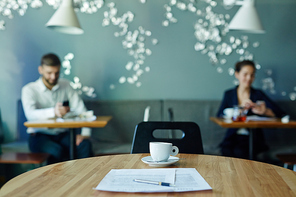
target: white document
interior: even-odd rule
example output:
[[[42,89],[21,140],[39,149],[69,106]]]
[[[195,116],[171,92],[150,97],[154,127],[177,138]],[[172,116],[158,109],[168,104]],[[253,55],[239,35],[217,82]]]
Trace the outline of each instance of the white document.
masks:
[[[247,121],[273,121],[277,119],[270,117],[262,117],[254,115],[250,116],[247,116]]]
[[[82,121],[91,122],[95,120],[96,120],[96,118],[98,117],[94,116],[87,118],[81,118],[77,116],[78,117],[70,118],[58,118],[57,117],[56,122],[73,122],[78,121],[76,122]]]
[[[184,192],[189,191],[210,190],[212,189],[202,176],[197,172],[195,168],[161,168],[157,169],[112,169],[94,189],[99,190],[117,192]],[[132,180],[139,179],[153,181],[170,183],[176,185],[171,187],[165,186],[155,185],[144,183],[139,183]]]

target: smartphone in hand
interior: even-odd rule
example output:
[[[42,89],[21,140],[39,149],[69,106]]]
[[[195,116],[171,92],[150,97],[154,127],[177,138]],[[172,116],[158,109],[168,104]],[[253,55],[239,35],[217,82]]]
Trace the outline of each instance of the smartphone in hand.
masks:
[[[65,106],[69,106],[69,101],[67,100],[68,101],[64,101],[62,105]]]

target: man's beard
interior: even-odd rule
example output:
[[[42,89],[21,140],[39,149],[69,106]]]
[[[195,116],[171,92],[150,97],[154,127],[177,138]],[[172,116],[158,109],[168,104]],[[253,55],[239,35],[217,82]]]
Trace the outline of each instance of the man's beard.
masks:
[[[50,86],[54,86],[58,83],[58,79],[56,79],[53,83],[49,82],[49,80],[45,78],[44,79]]]

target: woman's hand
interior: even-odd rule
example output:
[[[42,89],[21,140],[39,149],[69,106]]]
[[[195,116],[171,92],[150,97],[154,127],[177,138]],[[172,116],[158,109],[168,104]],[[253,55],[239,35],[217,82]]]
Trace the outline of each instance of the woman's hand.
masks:
[[[257,101],[256,103],[252,108],[252,112],[256,114],[262,115],[266,115],[265,114],[267,110],[266,105],[264,101]]]
[[[250,99],[246,99],[244,100],[243,100],[241,104],[242,106],[243,107],[245,108],[243,109],[247,109],[247,110],[252,108],[257,104],[253,103]]]
[[[266,107],[266,105],[264,101],[258,101],[255,103],[254,103],[250,100],[249,99],[244,102],[245,106],[244,104],[245,109],[251,109],[254,114],[262,115],[271,117],[275,117],[275,116],[274,112],[270,109]]]
[[[247,110],[251,109],[254,114],[262,115],[271,117],[275,117],[275,116],[274,112],[270,109],[266,107],[266,105],[264,101],[258,101],[255,103],[250,100],[250,99],[246,99],[242,101],[242,106],[243,106],[245,110]]]

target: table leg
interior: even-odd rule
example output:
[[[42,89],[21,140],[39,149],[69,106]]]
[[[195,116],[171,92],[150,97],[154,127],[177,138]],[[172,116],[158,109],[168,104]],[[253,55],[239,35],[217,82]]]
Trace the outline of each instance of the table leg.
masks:
[[[249,159],[252,160],[253,160],[253,129],[249,129]]]
[[[76,136],[75,129],[73,128],[71,128],[69,132],[70,132],[70,159],[72,160],[76,158]]]

